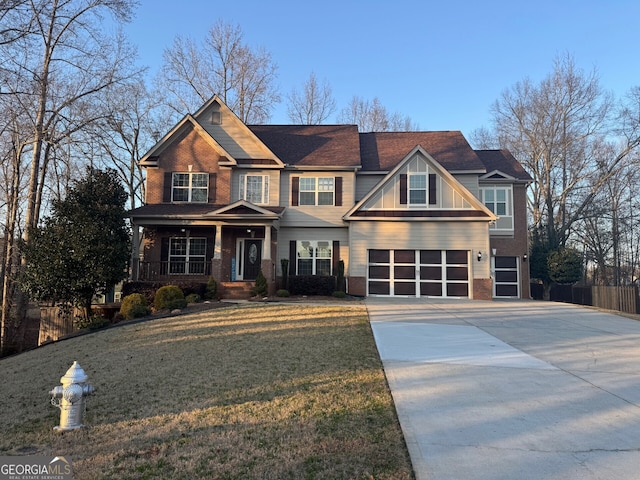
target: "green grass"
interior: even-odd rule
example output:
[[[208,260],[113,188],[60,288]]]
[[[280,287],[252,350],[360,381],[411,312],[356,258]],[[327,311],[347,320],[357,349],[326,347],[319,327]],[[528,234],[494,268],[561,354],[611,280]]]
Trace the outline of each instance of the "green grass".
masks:
[[[132,324],[68,340],[0,361],[0,455],[64,455],[72,458],[75,479],[370,479],[413,479],[410,461],[363,306],[322,306],[251,304]],[[86,428],[61,434],[52,430],[59,420],[59,410],[50,405],[48,393],[76,359],[98,391],[87,399]]]

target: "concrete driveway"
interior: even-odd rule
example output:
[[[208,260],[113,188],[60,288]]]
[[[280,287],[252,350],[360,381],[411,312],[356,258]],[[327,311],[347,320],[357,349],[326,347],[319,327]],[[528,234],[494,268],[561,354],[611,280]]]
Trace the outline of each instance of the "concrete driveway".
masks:
[[[492,301],[372,298],[365,300],[371,324],[418,480],[443,480],[612,479],[640,479],[640,321],[577,306],[550,302],[518,301]]]

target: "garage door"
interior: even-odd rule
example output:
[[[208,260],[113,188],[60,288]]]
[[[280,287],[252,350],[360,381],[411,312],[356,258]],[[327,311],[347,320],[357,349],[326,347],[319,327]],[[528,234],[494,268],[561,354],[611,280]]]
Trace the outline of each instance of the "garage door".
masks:
[[[402,296],[469,297],[469,252],[465,250],[392,250],[370,249],[368,253],[368,265],[367,294],[373,296]]]
[[[519,298],[519,279],[518,258],[509,256],[498,256],[492,257],[494,276],[494,297],[511,298]]]

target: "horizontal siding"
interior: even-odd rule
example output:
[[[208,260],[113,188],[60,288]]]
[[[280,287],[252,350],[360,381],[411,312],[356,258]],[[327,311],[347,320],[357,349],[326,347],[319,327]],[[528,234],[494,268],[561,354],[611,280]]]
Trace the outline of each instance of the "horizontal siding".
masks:
[[[350,244],[351,248],[351,276],[366,276],[367,254],[367,249],[399,249],[472,250],[472,266],[474,278],[489,278],[490,272],[488,224],[483,222],[364,222],[356,221],[351,224]],[[483,252],[483,260],[479,262],[475,260],[478,251]]]
[[[360,175],[356,177],[355,200],[357,202],[361,200],[384,178],[384,175]]]
[[[286,206],[281,223],[281,228],[292,227],[342,227],[346,225],[342,218],[354,205],[355,175],[351,172],[306,172],[302,173],[284,172],[281,173],[280,191],[280,205]],[[321,177],[338,176],[343,177],[342,196],[342,206],[291,206],[291,176]]]
[[[457,181],[458,181],[477,198],[479,198],[479,183],[477,174],[471,174],[467,175],[454,175]]]
[[[274,155],[268,153],[268,150],[256,139],[252,135],[248,133],[248,129],[242,123],[229,115],[223,117],[221,125],[213,125],[203,120],[201,124],[211,135],[233,158],[238,159],[254,158],[259,159],[270,158]]]

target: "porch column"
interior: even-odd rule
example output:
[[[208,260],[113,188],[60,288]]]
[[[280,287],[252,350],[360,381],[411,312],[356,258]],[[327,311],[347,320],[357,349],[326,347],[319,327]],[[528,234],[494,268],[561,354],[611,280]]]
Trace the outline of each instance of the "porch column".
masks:
[[[216,224],[215,227],[214,249],[213,254],[213,259],[221,259],[222,245],[221,247],[222,237],[222,224]]]
[[[219,282],[223,280],[222,273],[222,223],[215,223],[215,234],[214,241],[213,256],[211,260],[211,275],[215,280]]]
[[[131,280],[137,281],[139,277],[139,264],[140,260],[139,253],[140,240],[139,229],[138,225],[132,224],[132,242],[131,265]]]
[[[266,224],[265,229],[265,238],[263,244],[263,246],[262,259],[267,260],[271,260],[271,226]]]

